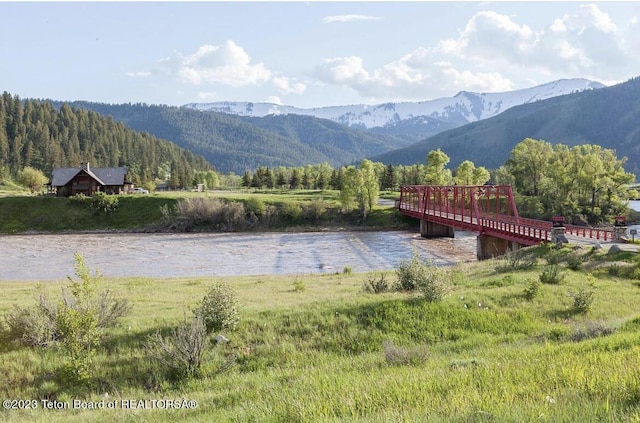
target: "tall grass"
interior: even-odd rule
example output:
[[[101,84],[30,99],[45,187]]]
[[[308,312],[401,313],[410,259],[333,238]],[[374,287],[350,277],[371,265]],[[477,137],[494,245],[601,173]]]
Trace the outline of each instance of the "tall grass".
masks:
[[[224,278],[236,291],[241,319],[226,344],[206,343],[198,376],[177,380],[166,377],[161,365],[146,353],[145,339],[158,331],[168,335],[183,319],[185,310],[196,307],[211,285],[211,279],[109,279],[114,296],[126,293],[133,306],[132,313],[121,320],[120,326],[109,329],[95,357],[98,373],[83,385],[71,385],[56,376],[62,362],[58,351],[3,345],[0,355],[0,398],[74,400],[187,398],[199,401],[196,409],[80,410],[45,411],[3,410],[0,419],[10,421],[224,421],[309,422],[466,421],[631,422],[640,420],[640,317],[637,310],[640,288],[634,281],[610,276],[605,268],[589,268],[593,280],[583,271],[569,272],[561,285],[541,285],[534,298],[525,298],[523,292],[529,282],[536,278],[546,263],[542,260],[533,268],[510,273],[509,283],[492,283],[507,276],[494,270],[498,261],[481,262],[455,270],[465,275],[457,279],[452,293],[440,302],[428,302],[416,294],[399,292],[363,293],[362,284],[373,274],[304,275],[305,290],[297,291],[290,287],[301,276],[272,276]],[[32,287],[5,281],[0,287],[7,295],[0,298],[0,316],[16,302],[26,307]],[[573,312],[571,293],[590,283],[603,295],[596,296],[588,315]],[[393,280],[394,271],[385,274]]]

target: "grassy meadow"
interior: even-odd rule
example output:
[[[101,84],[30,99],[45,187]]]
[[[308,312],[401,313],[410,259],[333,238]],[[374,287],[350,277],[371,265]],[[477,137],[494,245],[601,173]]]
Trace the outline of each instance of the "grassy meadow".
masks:
[[[177,231],[316,230],[332,228],[367,229],[402,229],[416,225],[414,221],[403,217],[391,206],[376,206],[365,218],[357,211],[343,213],[338,200],[339,190],[299,190],[291,191],[269,190],[260,191],[252,190],[195,192],[185,191],[158,192],[148,195],[121,195],[108,198],[117,200],[117,206],[107,212],[94,209],[90,198],[78,199],[38,195],[34,197],[23,191],[15,191],[4,185],[0,192],[0,233],[10,234],[31,232],[94,231]],[[179,216],[176,205],[193,204],[191,216]],[[214,199],[232,205],[222,210],[211,205]],[[399,193],[383,193],[383,197],[393,199]],[[225,220],[221,230],[220,219]]]
[[[94,358],[92,375],[84,382],[74,382],[59,376],[66,359],[58,348],[28,348],[4,339],[0,352],[0,399],[37,400],[37,410],[0,410],[0,421],[66,422],[70,421],[303,422],[413,422],[436,421],[459,422],[640,422],[640,284],[637,277],[640,259],[627,251],[612,256],[602,252],[560,250],[538,247],[527,249],[527,265],[510,257],[460,265],[447,270],[455,284],[441,302],[427,302],[416,292],[367,292],[362,288],[384,275],[389,283],[395,282],[395,272],[216,278],[147,279],[134,278],[102,280],[116,297],[127,297],[134,308],[117,326],[106,331]],[[209,336],[200,373],[191,377],[175,377],[150,357],[145,347],[149,334],[168,331],[186,319],[214,282],[224,282],[234,289],[239,305],[240,322],[233,331],[223,332],[230,342],[218,345]],[[0,317],[17,304],[26,308],[36,303],[37,292],[33,283],[0,281]],[[198,407],[185,409],[149,408],[122,409],[122,401],[184,399],[197,401]],[[115,402],[115,410],[85,409],[42,410],[42,398],[70,405],[74,400]],[[556,265],[564,279],[536,285],[541,273]],[[591,293],[587,308],[577,309],[575,299],[580,292]],[[67,281],[43,284],[53,299]]]

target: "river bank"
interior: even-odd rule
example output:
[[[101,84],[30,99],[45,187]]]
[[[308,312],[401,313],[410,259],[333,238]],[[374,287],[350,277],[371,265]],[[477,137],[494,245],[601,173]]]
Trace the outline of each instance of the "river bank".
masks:
[[[222,194],[198,193],[126,196],[119,196],[115,205],[108,209],[99,208],[87,198],[64,198],[44,196],[0,197],[0,233],[9,234],[127,232],[131,233],[236,232],[294,231],[298,232],[352,230],[405,230],[416,226],[415,221],[404,217],[390,204],[376,205],[365,217],[358,211],[343,212],[336,198],[336,192],[307,192],[292,194],[233,192]]]

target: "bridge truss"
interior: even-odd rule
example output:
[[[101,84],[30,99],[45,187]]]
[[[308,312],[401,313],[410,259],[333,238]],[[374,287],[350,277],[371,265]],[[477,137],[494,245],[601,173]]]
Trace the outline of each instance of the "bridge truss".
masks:
[[[396,205],[400,212],[408,216],[461,230],[467,230],[526,245],[533,245],[552,240],[553,222],[519,217],[511,185],[458,186],[409,185],[402,187],[400,197]],[[572,225],[563,225],[565,234],[604,241],[614,240],[615,234],[614,228],[591,228]]]

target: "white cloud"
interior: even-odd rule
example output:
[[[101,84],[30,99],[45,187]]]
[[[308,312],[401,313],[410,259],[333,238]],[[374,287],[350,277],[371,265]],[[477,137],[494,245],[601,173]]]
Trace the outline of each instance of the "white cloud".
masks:
[[[324,23],[347,22],[361,20],[379,20],[382,18],[372,16],[364,15],[337,15],[335,16],[328,16],[322,19],[323,24]]]
[[[198,92],[197,94],[197,98],[200,100],[211,101],[216,99],[217,95],[215,92]]]
[[[304,93],[307,88],[305,84],[301,83],[291,83],[289,78],[278,76],[272,78],[271,82],[281,93],[286,94],[298,94],[300,95]]]
[[[624,32],[597,4],[578,6],[562,17],[550,18],[548,25],[533,28],[515,16],[509,16],[488,10],[478,12],[470,18],[457,37],[440,40],[432,45],[420,47],[396,59],[376,68],[366,68],[363,57],[355,56],[330,58],[322,62],[314,71],[320,82],[350,88],[366,98],[423,99],[450,94],[461,89],[482,92],[505,91],[527,86],[531,80],[547,81],[551,78],[568,77],[588,77],[598,80],[623,80],[635,75],[622,74],[619,69],[628,69],[630,64],[640,65],[640,49],[634,46],[637,34]],[[629,25],[628,30],[633,31],[637,26]]]
[[[451,90],[458,90],[462,89],[483,92],[507,91],[513,88],[513,82],[496,72],[475,72],[468,70],[458,70],[451,62],[434,60],[432,52],[424,48],[420,48],[395,61],[387,64],[370,72],[365,69],[362,58],[356,57],[334,58],[326,60],[316,69],[316,75],[323,82],[352,88],[361,95],[371,99],[382,98],[392,98],[396,100],[423,99],[431,98],[435,93],[439,95],[451,95]]]
[[[623,50],[622,38],[618,28],[608,15],[592,4],[577,7],[574,12],[555,19],[546,27],[534,31],[529,26],[517,23],[514,18],[489,11],[479,12],[470,19],[458,38],[444,40],[439,43],[438,50],[444,55],[472,61],[478,64],[490,64],[504,66],[529,68],[534,66],[545,72],[564,72],[576,75],[599,67],[603,69],[602,76],[606,75],[614,64],[619,64],[638,59],[638,54]]]
[[[266,102],[269,103],[278,105],[282,105],[282,102],[280,98],[276,96],[269,96],[268,98],[267,96]]]
[[[272,74],[263,63],[251,64],[251,59],[242,47],[229,40],[218,46],[212,45],[203,45],[193,54],[181,58],[178,74],[184,82],[199,85],[203,83],[228,85],[234,87],[238,87],[250,85],[258,85],[269,80]]]
[[[147,71],[139,71],[137,72],[127,72],[126,75],[132,77],[138,77],[142,78],[151,76],[152,73]]]

